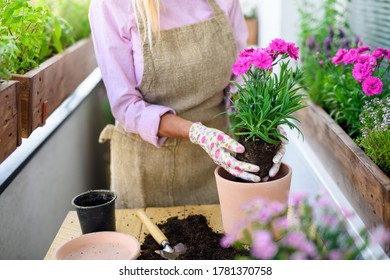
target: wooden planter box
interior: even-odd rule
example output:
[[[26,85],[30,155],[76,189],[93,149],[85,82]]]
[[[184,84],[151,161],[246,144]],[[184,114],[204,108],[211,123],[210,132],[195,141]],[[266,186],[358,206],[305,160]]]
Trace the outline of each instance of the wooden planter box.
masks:
[[[93,46],[92,39],[88,38],[79,41],[62,52],[50,58],[37,67],[23,75],[12,75],[12,80],[16,80],[20,81],[21,87],[20,93],[21,109],[22,137],[28,137],[34,129],[45,124],[47,118],[76,88],[97,66]]]
[[[19,82],[15,81],[10,81],[6,82],[0,83],[0,163],[4,161],[21,143],[21,132],[20,111],[19,86]]]
[[[377,225],[382,224],[390,229],[390,178],[371,160],[364,153],[333,119],[329,115],[325,110],[309,101],[307,103],[308,107],[297,112],[296,115],[302,122],[298,125],[304,135],[304,140],[308,143],[327,169],[365,224],[370,228]],[[388,252],[390,248],[386,248]]]

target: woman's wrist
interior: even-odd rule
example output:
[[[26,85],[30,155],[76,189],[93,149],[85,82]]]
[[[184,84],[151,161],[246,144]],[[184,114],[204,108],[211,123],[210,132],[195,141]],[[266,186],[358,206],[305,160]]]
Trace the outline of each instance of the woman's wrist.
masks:
[[[166,113],[161,117],[160,122],[158,133],[158,136],[161,137],[183,138],[187,139],[189,138],[189,134],[190,128],[193,123],[193,122],[184,119],[171,113]]]

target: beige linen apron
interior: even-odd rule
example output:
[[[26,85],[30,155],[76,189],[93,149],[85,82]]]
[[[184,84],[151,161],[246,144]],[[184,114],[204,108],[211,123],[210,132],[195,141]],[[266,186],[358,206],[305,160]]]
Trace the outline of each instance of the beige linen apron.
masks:
[[[161,31],[161,39],[150,48],[147,40],[143,45],[144,70],[141,84],[139,88],[145,100],[150,103],[164,105],[175,109],[178,116],[193,121],[199,121],[207,126],[227,131],[228,127],[227,114],[219,114],[225,110],[223,90],[228,86],[231,76],[231,67],[236,58],[236,43],[229,20],[214,0],[207,0],[215,16],[209,20],[178,28]],[[214,175],[215,164],[203,149],[186,139],[168,138],[160,149],[140,138],[138,134],[125,132],[118,122],[115,126],[109,125],[101,132],[100,143],[110,139],[111,153],[111,189],[118,193],[117,208],[154,207],[219,203]],[[139,21],[141,35],[144,28]]]

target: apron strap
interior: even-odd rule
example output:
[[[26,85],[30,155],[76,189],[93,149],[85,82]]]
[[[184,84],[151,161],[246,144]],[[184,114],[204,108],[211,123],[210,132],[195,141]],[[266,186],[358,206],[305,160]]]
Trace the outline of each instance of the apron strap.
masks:
[[[220,7],[216,2],[215,0],[208,0],[208,3],[212,10],[215,16],[224,15],[224,13],[222,9]]]

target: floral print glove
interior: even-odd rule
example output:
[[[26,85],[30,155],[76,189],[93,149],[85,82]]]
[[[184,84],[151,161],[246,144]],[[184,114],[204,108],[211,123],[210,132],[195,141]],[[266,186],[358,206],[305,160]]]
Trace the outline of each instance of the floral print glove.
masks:
[[[271,177],[274,177],[278,172],[280,168],[282,161],[283,156],[285,155],[286,149],[287,148],[285,148],[288,143],[288,140],[283,138],[281,138],[282,143],[281,146],[277,152],[273,159],[273,164],[269,172],[269,176],[262,178],[262,181],[269,181],[267,180]],[[288,136],[282,126],[278,126],[278,131],[279,129],[280,133],[286,137]]]
[[[244,152],[244,147],[228,135],[217,129],[207,127],[196,121],[190,128],[189,137],[191,142],[199,145],[204,149],[217,165],[222,167],[234,176],[249,181],[258,182],[262,179],[260,177],[248,172],[257,172],[260,168],[256,165],[239,161],[235,159],[232,153],[240,153]]]

